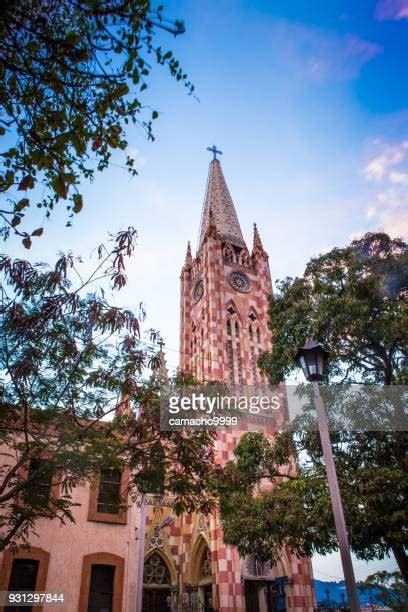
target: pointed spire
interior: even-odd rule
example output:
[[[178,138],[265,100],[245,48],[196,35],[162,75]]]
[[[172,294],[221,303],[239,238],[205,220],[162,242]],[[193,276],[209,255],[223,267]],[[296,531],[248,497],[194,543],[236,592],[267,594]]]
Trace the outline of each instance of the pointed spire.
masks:
[[[215,229],[221,238],[230,242],[236,246],[245,247],[245,244],[233,202],[226,183],[219,159],[213,159],[210,164],[200,228],[199,241],[198,245],[200,249],[210,225],[210,218],[212,215]]]
[[[130,396],[126,394],[122,396],[118,406],[116,407],[115,412],[115,416],[134,416],[134,410],[133,412]]]
[[[160,348],[159,352],[157,356],[159,359],[159,364],[153,366],[152,370],[151,381],[159,383],[165,386],[169,386],[169,380],[168,371],[167,367],[165,354],[163,350],[164,342],[161,338],[158,344],[159,344]]]
[[[259,233],[257,227],[256,223],[254,223],[254,231],[253,244],[252,255],[254,255],[260,253],[265,254],[265,253]]]
[[[190,241],[188,241],[187,249],[186,253],[185,264],[187,266],[191,266],[192,262],[192,257]]]

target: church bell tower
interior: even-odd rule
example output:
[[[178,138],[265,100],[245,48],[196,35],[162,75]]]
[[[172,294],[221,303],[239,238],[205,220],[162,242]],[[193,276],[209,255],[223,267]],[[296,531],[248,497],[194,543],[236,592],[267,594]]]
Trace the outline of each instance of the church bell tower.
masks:
[[[210,150],[214,155],[209,168],[196,254],[193,258],[189,242],[181,278],[180,371],[193,374],[199,381],[221,381],[235,385],[262,386],[266,381],[256,365],[259,355],[271,348],[271,335],[267,325],[268,317],[268,297],[273,293],[267,254],[264,249],[257,228],[254,224],[252,251],[249,251],[243,236],[234,205],[217,155],[221,154],[214,145]],[[203,588],[207,588],[211,603],[207,609],[222,612],[270,612],[277,609],[295,612],[313,612],[315,605],[310,559],[304,558],[299,559],[289,550],[282,550],[282,558],[276,566],[264,565],[261,569],[254,555],[242,560],[236,549],[224,544],[218,508],[207,519],[206,539],[212,583],[204,587],[198,581],[197,592],[202,601],[207,601]],[[180,520],[181,548],[183,552],[179,564],[183,576],[189,576],[189,566],[194,565],[195,551],[200,541],[194,531],[204,517],[192,518],[184,514]],[[222,463],[230,459],[243,431],[239,429],[218,431],[215,447],[217,460]],[[268,426],[260,419],[263,432],[273,437],[279,423],[268,422]],[[252,418],[241,424],[248,431],[258,430],[257,418]]]
[[[267,326],[268,296],[273,292],[267,254],[264,249],[257,228],[254,224],[253,245],[250,253],[244,240],[233,201],[229,192],[217,154],[221,153],[214,146],[210,150],[214,157],[210,164],[201,219],[197,253],[193,258],[189,242],[185,262],[181,274],[181,296],[180,369],[196,376],[198,380],[216,380],[235,384],[254,385],[264,382],[257,366],[257,360],[260,353],[270,349],[271,336]]]

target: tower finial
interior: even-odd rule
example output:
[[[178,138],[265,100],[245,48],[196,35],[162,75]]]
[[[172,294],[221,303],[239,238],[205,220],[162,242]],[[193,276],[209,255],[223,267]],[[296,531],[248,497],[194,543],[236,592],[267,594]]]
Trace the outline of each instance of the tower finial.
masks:
[[[159,351],[157,357],[152,368],[151,381],[157,383],[167,386],[169,383],[169,377],[167,367],[165,354],[163,348],[165,344],[162,338],[158,341]]]
[[[217,160],[217,154],[220,155],[224,154],[219,150],[216,147],[216,145],[211,146],[213,147],[207,147],[207,151],[212,152],[213,154],[213,160]]]
[[[186,265],[188,266],[192,264],[192,260],[191,245],[189,240],[188,242],[187,249],[186,253],[185,264]]]
[[[259,253],[264,253],[264,251],[262,243],[257,227],[256,223],[254,223],[254,230],[253,247],[252,254]]]

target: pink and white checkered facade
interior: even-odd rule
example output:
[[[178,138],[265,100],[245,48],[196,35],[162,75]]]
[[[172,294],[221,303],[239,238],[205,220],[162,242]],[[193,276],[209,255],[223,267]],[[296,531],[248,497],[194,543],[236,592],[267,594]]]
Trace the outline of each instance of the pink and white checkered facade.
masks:
[[[257,369],[257,359],[262,352],[270,349],[271,335],[267,325],[268,296],[273,292],[268,260],[255,225],[252,252],[247,249],[232,200],[218,159],[214,159],[210,165],[201,223],[197,255],[193,258],[189,244],[181,278],[180,370],[194,374],[200,380],[224,381],[235,384],[258,385],[267,382]],[[311,561],[306,558],[299,559],[287,550],[283,551],[281,561],[274,567],[265,567],[263,575],[254,575],[247,560],[240,559],[236,550],[223,544],[222,532],[216,511],[209,519],[206,534],[211,556],[214,606],[222,612],[229,610],[255,610],[245,597],[246,582],[252,581],[252,586],[258,586],[258,610],[268,610],[265,584],[279,577],[286,576],[286,609],[296,612],[312,611],[315,606]],[[202,537],[194,527],[196,518],[185,516],[173,524],[169,534],[169,545],[183,581],[188,581],[190,563],[195,563],[192,557],[195,547],[194,538]],[[218,459],[221,463],[231,458],[242,431],[221,432],[217,441]]]

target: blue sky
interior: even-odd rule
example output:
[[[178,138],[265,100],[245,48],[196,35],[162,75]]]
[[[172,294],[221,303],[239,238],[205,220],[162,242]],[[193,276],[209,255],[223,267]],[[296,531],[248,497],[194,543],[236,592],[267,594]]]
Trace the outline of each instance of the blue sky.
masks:
[[[408,0],[349,1],[279,0],[183,0],[165,2],[165,16],[185,19],[186,34],[176,39],[160,34],[163,44],[172,48],[196,86],[198,101],[192,97],[162,69],[156,70],[143,100],[161,113],[155,125],[156,142],[148,144],[139,128],[129,132],[129,147],[139,162],[139,177],[132,179],[118,166],[98,176],[92,186],[84,185],[85,207],[71,228],[66,228],[63,210],[56,214],[50,224],[46,224],[44,237],[34,242],[29,257],[50,262],[59,249],[79,252],[87,262],[93,248],[106,238],[107,233],[133,224],[139,231],[139,245],[129,271],[129,285],[116,299],[117,303],[135,307],[144,300],[148,315],[146,326],[160,329],[168,347],[168,363],[174,367],[178,364],[179,275],[188,239],[195,247],[210,155],[205,148],[214,143],[224,152],[221,161],[247,243],[252,244],[252,223],[256,221],[269,256],[273,280],[301,273],[310,257],[335,246],[345,245],[354,235],[381,228],[395,235],[408,236],[408,70]],[[320,562],[320,571],[341,577],[338,560]],[[10,239],[4,248],[13,255],[28,256],[17,240]],[[119,166],[124,162],[119,156],[114,160]]]

